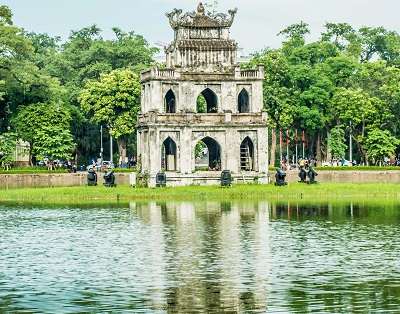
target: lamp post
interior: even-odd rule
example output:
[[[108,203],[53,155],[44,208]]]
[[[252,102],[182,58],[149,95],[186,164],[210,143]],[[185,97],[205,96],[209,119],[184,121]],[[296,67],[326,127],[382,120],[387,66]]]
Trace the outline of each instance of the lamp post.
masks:
[[[289,149],[290,141],[289,134],[289,130],[286,130],[286,160],[288,164],[290,164],[289,157]]]
[[[352,165],[353,161],[353,158],[352,153],[353,149],[352,145],[353,147],[352,136],[352,121],[350,121],[349,134],[349,160]]]
[[[279,129],[279,142],[280,158],[280,166],[282,163],[283,158],[282,145],[283,138],[282,133],[282,129]]]
[[[113,140],[111,132],[110,134],[110,161],[112,165],[113,163]]]
[[[100,141],[101,147],[100,152],[101,164],[103,161],[103,127],[101,124],[100,131]]]
[[[298,162],[298,132],[296,128],[295,133],[295,162],[297,168]]]

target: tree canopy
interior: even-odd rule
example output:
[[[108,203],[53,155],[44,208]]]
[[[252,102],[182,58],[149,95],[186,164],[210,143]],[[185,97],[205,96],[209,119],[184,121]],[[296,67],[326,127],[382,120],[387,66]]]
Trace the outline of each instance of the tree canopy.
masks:
[[[141,87],[138,74],[128,69],[122,70],[115,70],[107,74],[102,74],[99,80],[92,80],[87,82],[79,97],[80,104],[85,113],[90,116],[92,121],[97,123],[106,125],[110,130],[111,134],[118,139],[121,157],[124,160],[126,156],[126,144],[127,136],[131,134],[135,128],[137,120],[137,116],[140,109],[140,103]]]
[[[0,5],[0,145],[2,152],[6,152],[15,139],[21,139],[30,143],[32,160],[48,157],[66,159],[72,157],[85,164],[99,155],[99,125],[103,125],[118,140],[120,157],[135,153],[135,126],[140,104],[139,72],[154,63],[154,56],[158,50],[150,45],[144,37],[132,31],[126,31],[114,26],[112,38],[103,38],[101,29],[94,24],[72,32],[68,39],[64,41],[57,37],[27,31],[14,24],[11,10],[6,6]],[[290,137],[288,150],[292,155],[295,150],[294,144],[305,144],[305,155],[316,157],[319,162],[333,158],[353,158],[365,163],[379,163],[386,157],[393,157],[399,153],[397,140],[400,136],[400,35],[395,31],[379,27],[363,26],[358,29],[347,23],[327,23],[318,40],[309,42],[310,26],[302,21],[287,27],[278,34],[282,39],[282,46],[277,49],[268,49],[255,53],[247,66],[265,65],[264,93],[264,109],[269,115],[268,125],[271,129],[271,162],[277,162],[277,131]],[[204,100],[199,98],[199,111],[204,110]],[[350,137],[354,144],[350,153]],[[298,135],[304,133],[304,143]]]
[[[127,113],[131,108],[113,113],[114,123],[105,123],[114,129],[107,130],[118,138],[135,133],[135,121],[139,103],[140,87],[137,83],[139,72],[152,64],[154,55],[159,50],[151,47],[144,37],[132,31],[126,32],[116,27],[112,28],[114,37],[107,39],[103,38],[101,29],[93,25],[71,32],[70,37],[63,43],[59,37],[52,37],[47,34],[28,32],[13,24],[11,9],[0,5],[0,134],[6,132],[11,126],[11,132],[18,132],[18,137],[35,145],[31,150],[32,157],[41,158],[45,155],[54,154],[63,159],[72,156],[85,164],[98,156],[99,123],[105,122],[92,118],[90,111],[84,109],[78,98],[87,87],[111,73],[129,73],[136,83],[133,98],[128,104],[135,103],[135,111]],[[49,150],[34,143],[38,135],[32,136],[31,131],[24,128],[22,119],[28,119],[24,114],[33,114],[32,119],[40,120],[39,112],[48,114],[41,104],[50,105],[48,109],[54,108],[54,103],[70,116],[67,125],[63,125],[63,129],[59,129],[57,125],[48,124],[41,137],[50,136],[46,141],[55,150]],[[58,143],[74,149],[67,155],[56,151]],[[128,144],[134,144],[135,136],[129,136]],[[128,124],[124,122],[133,118]],[[72,136],[72,142],[68,139]]]
[[[359,161],[366,163],[380,161],[383,155],[394,158],[398,148],[395,139],[399,137],[399,79],[400,35],[393,31],[388,31],[381,27],[363,27],[356,29],[345,23],[327,23],[319,40],[308,43],[306,36],[309,32],[309,27],[305,22],[289,26],[278,34],[285,37],[280,49],[268,49],[255,54],[249,65],[263,64],[265,68],[264,93],[264,109],[268,112],[270,119],[269,123],[273,130],[272,137],[271,164],[277,162],[275,129],[286,130],[298,130],[306,132],[306,155],[315,157],[319,162],[333,158],[347,158],[351,155]],[[389,138],[395,145],[387,145],[387,149],[377,154],[372,142],[382,148]],[[348,152],[349,136],[355,143],[352,153]],[[289,151],[294,152],[294,147],[290,147]]]

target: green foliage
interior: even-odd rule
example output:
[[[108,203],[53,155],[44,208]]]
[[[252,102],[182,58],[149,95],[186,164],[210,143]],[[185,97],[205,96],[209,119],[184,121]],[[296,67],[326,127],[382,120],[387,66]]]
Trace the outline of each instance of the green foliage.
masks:
[[[88,81],[93,80],[99,80],[102,74],[106,74],[113,70],[129,68],[136,73],[153,63],[153,56],[158,50],[150,46],[143,37],[133,32],[125,32],[118,28],[113,28],[114,37],[110,39],[105,39],[101,36],[102,32],[97,26],[93,25],[73,32],[66,42],[61,44],[58,37],[51,37],[46,34],[27,33],[26,35],[31,41],[35,52],[32,58],[35,64],[44,73],[58,79],[65,91],[63,101],[70,109],[72,117],[71,129],[76,145],[75,153],[78,155],[78,159],[86,160],[98,154],[98,142],[92,139],[99,137],[99,129],[97,123],[90,119],[81,108],[78,98]],[[46,99],[34,99],[27,102],[32,103],[49,101]],[[51,99],[57,101],[60,97],[56,96]],[[128,147],[132,147],[132,143],[128,143]]]
[[[290,74],[290,67],[284,55],[279,51],[273,51],[267,50],[257,54],[256,54],[251,62],[252,65],[261,64],[265,67],[265,72],[266,74],[263,86],[264,102],[264,108],[268,113],[271,120],[269,125],[287,128],[293,124],[293,119],[294,109],[292,100],[293,96],[293,83]]]
[[[104,124],[108,126],[112,135],[117,138],[131,134],[134,131],[137,119],[137,115],[140,109],[140,101],[141,87],[138,75],[130,70],[127,69],[123,70],[115,70],[107,74],[103,74],[98,81],[93,80],[87,82],[79,97],[80,104],[87,115],[91,117],[92,121],[100,124]]]
[[[114,37],[107,39],[103,38],[101,28],[93,25],[71,32],[71,36],[63,43],[58,37],[28,32],[13,24],[11,9],[0,4],[0,132],[5,133],[13,122],[17,127],[18,135],[34,143],[31,152],[41,158],[45,155],[65,156],[72,146],[79,159],[88,159],[98,154],[98,143],[93,139],[99,136],[98,123],[109,126],[113,135],[119,139],[120,155],[128,147],[134,154],[135,138],[129,135],[134,132],[139,106],[140,95],[139,72],[154,63],[153,57],[158,50],[154,48],[140,35],[132,31],[126,32],[116,27],[112,28]],[[306,41],[311,29],[304,21],[289,26],[279,33],[284,39],[281,49],[267,49],[255,54],[250,63],[242,67],[254,67],[260,65],[265,66],[265,78],[263,87],[264,109],[269,115],[268,126],[279,129],[305,129],[307,139],[307,155],[321,155],[321,160],[331,158],[330,154],[341,155],[344,143],[342,134],[334,134],[343,126],[350,130],[357,147],[353,150],[357,160],[379,159],[372,144],[380,145],[386,141],[382,133],[378,136],[374,130],[388,130],[393,138],[400,138],[400,37],[397,32],[380,27],[362,27],[357,29],[346,23],[327,23],[318,41],[310,42]],[[49,124],[48,113],[39,119],[38,115],[45,112],[41,106],[34,110],[35,104],[51,104],[52,108],[62,102],[62,111],[68,112],[68,122]],[[198,100],[198,112],[206,112],[206,101],[202,95]],[[60,151],[54,150],[56,143],[60,143]],[[33,117],[29,119],[24,113],[32,113]],[[33,126],[40,126],[37,132],[33,132]],[[17,122],[20,117],[27,125]],[[47,121],[42,125],[41,118]]]
[[[372,129],[374,130],[369,131],[364,145],[370,159],[372,159],[375,163],[382,162],[385,157],[393,157],[396,149],[399,144],[400,146],[400,140],[392,136],[388,130]]]
[[[322,35],[322,41],[328,41],[333,42],[340,50],[344,50],[348,45],[351,41],[355,39],[355,31],[352,26],[346,23],[326,23],[325,25],[326,31]]]
[[[44,160],[46,157],[50,160],[57,160],[55,159],[67,160],[71,159],[72,155],[72,151],[74,147],[73,138],[70,132],[70,130],[65,128],[67,126],[58,124],[54,125],[43,125],[36,133],[36,137],[35,141],[36,145],[34,147],[33,152],[39,160]]]
[[[13,152],[14,154],[16,148],[17,138],[16,134],[12,132],[8,132],[6,133],[0,134],[0,165],[10,164],[13,160]]]
[[[320,154],[319,160],[324,160],[344,155],[346,138],[350,135],[341,134],[340,125],[350,129],[357,150],[353,149],[356,160],[367,162],[368,158],[365,142],[370,130],[375,129],[388,129],[396,138],[400,138],[400,126],[398,118],[400,114],[400,69],[400,37],[396,32],[388,31],[383,28],[372,28],[364,27],[357,30],[347,23],[327,23],[319,41],[307,43],[306,36],[309,32],[308,25],[302,22],[288,27],[279,34],[286,36],[286,40],[280,49],[262,51],[254,55],[249,65],[254,66],[260,64],[265,66],[264,93],[264,108],[270,117],[269,126],[280,129],[296,128],[305,130],[308,144],[307,154],[313,156]]]
[[[205,148],[207,148],[206,144],[203,142],[201,141],[197,143],[195,147],[195,158],[201,158],[203,155],[202,154]]]
[[[347,145],[345,143],[345,133],[342,127],[340,126],[336,126],[330,131],[330,135],[328,139],[328,146],[331,154],[333,158],[339,159],[344,158],[346,149],[347,149]]]
[[[374,107],[373,107],[370,99],[364,91],[360,89],[354,89],[338,88],[331,101],[332,105],[331,108],[332,114],[338,121],[343,123],[347,125],[351,122],[355,125],[357,125],[364,121],[369,116],[373,114]]]
[[[21,109],[13,120],[13,124],[18,134],[19,138],[29,143],[31,148],[30,155],[35,155],[40,159],[49,158],[50,160],[61,159],[70,159],[74,146],[72,136],[70,131],[71,115],[67,108],[61,104],[57,103],[40,103],[27,106]]]
[[[288,41],[284,43],[284,51],[290,53],[291,49],[295,48],[296,47],[304,45],[305,41],[305,36],[310,33],[309,25],[308,24],[301,21],[300,23],[291,25],[286,28],[280,32],[279,33],[278,35],[283,35],[287,40]]]
[[[197,113],[207,113],[207,103],[205,98],[202,94],[198,96],[196,105]]]

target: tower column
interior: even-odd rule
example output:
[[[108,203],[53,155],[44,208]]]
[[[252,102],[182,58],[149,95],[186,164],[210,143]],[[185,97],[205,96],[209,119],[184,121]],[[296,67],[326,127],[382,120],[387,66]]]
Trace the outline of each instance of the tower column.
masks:
[[[267,149],[267,142],[268,134],[267,127],[263,128],[259,128],[257,133],[258,143],[257,148],[258,172],[267,173],[268,171],[268,153],[266,149]]]
[[[194,166],[192,162],[192,156],[194,153],[194,148],[192,144],[192,133],[191,128],[187,127],[184,127],[181,132],[180,141],[180,172],[184,174],[187,173],[192,173],[194,168]]]

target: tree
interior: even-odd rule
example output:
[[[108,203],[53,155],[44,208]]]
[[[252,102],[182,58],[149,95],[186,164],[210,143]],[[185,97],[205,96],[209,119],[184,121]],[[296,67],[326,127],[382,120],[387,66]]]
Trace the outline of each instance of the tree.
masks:
[[[139,76],[130,70],[126,69],[124,70],[115,70],[107,74],[101,75],[100,80],[96,80],[88,81],[85,86],[79,97],[80,104],[87,115],[91,117],[91,120],[97,123],[106,125],[110,130],[111,135],[117,138],[120,157],[123,162],[126,157],[126,151],[127,137],[134,132],[137,120],[137,115],[140,110],[140,102],[141,88]]]
[[[17,138],[16,134],[12,132],[7,132],[0,135],[0,165],[4,167],[8,167],[8,166],[13,160],[13,152],[14,154],[16,148]]]
[[[59,124],[53,125],[44,125],[36,132],[35,137],[35,145],[33,151],[34,155],[40,160],[44,160],[46,157],[50,160],[57,160],[55,159],[67,160],[71,159],[72,151],[74,148],[73,138],[69,129],[65,129],[63,125]]]
[[[343,126],[337,126],[333,128],[332,128],[330,132],[330,135],[328,139],[328,145],[330,152],[330,153],[333,158],[340,159],[344,158],[347,147],[345,143],[345,133],[342,127]]]
[[[375,163],[379,163],[383,161],[385,157],[393,157],[397,148],[400,144],[400,140],[391,135],[390,131],[386,130],[374,129],[369,132],[364,145],[370,159],[372,159]]]
[[[251,61],[249,66],[254,66],[260,64],[264,66],[266,75],[265,76],[263,85],[264,105],[264,109],[269,115],[269,126],[272,130],[271,135],[271,150],[270,165],[275,166],[276,144],[277,138],[276,133],[276,129],[286,129],[293,124],[295,109],[293,105],[293,82],[291,76],[289,64],[284,54],[279,50],[265,50],[260,53],[255,55]]]
[[[49,75],[38,67],[36,63],[35,49],[30,39],[23,30],[12,23],[12,14],[9,8],[5,6],[0,6],[0,83],[0,101],[0,130],[6,130],[9,125],[10,118],[18,111],[19,107],[33,103],[44,102],[49,102],[53,100],[63,98],[63,88],[60,84],[58,79]],[[48,63],[48,59],[42,63]]]
[[[8,120],[10,112],[10,96],[6,94],[11,94],[18,86],[26,69],[25,65],[28,63],[26,60],[32,52],[32,48],[29,41],[24,37],[21,29],[13,25],[12,20],[12,11],[6,6],[0,4],[0,89],[0,130],[6,130],[8,124]]]
[[[18,137],[30,144],[30,157],[31,165],[33,165],[33,157],[40,159],[47,157],[51,160],[58,159],[69,159],[74,148],[72,135],[70,131],[71,115],[68,109],[63,105],[59,103],[39,103],[26,106],[21,109],[12,121],[17,133]]]
[[[343,51],[353,43],[355,42],[357,38],[356,33],[352,26],[347,23],[326,23],[325,25],[326,31],[322,35],[322,41],[328,41],[333,42],[338,49]]]
[[[361,46],[361,51],[360,62],[369,62],[375,55],[383,54],[385,50],[386,42],[387,31],[382,27],[375,27],[377,28],[369,27],[363,27],[359,29],[359,35]]]
[[[71,112],[74,116],[72,127],[72,131],[77,146],[76,150],[77,158],[85,160],[97,153],[98,149],[97,142],[93,141],[93,137],[98,136],[99,130],[95,122],[83,113],[78,97],[88,81],[93,80],[99,80],[101,75],[119,69],[128,68],[137,73],[153,63],[153,56],[159,50],[151,47],[147,41],[141,36],[132,31],[126,32],[117,27],[113,27],[114,37],[107,40],[102,37],[102,30],[95,25],[73,31],[67,42],[62,45],[54,47],[58,40],[51,40],[41,34],[36,34],[33,38],[34,46],[42,47],[37,50],[43,52],[47,62],[43,68],[46,72],[59,79],[62,85],[66,87],[68,97],[67,102],[74,108]],[[129,137],[131,144],[127,147],[135,146],[135,137]]]
[[[310,33],[310,29],[308,24],[302,21],[300,23],[294,24],[291,25],[286,28],[278,33],[278,35],[282,35],[286,37],[288,40],[300,42],[304,44],[305,35],[309,34]]]

